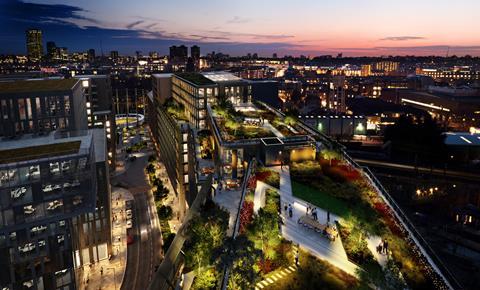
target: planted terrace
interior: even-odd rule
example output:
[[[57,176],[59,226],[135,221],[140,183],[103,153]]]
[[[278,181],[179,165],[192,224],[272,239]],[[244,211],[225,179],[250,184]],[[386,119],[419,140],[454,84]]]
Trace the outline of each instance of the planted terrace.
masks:
[[[269,109],[261,103],[251,104],[240,106],[233,106],[228,100],[224,100],[212,107],[212,117],[214,124],[217,128],[222,140],[226,142],[233,142],[243,140],[248,140],[275,137],[282,138],[308,134],[300,125],[296,117],[292,116],[285,116]]]

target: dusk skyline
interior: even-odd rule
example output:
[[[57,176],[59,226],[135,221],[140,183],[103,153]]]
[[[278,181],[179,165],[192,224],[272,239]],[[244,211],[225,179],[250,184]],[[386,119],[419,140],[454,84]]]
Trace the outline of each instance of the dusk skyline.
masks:
[[[227,53],[235,56],[255,52],[262,56],[271,56],[273,52],[279,55],[316,55],[341,53],[345,56],[419,55],[453,55],[480,55],[480,36],[474,30],[480,23],[475,14],[480,8],[478,1],[403,1],[399,4],[388,1],[347,1],[325,2],[300,0],[295,2],[287,1],[180,1],[160,3],[156,1],[35,1],[25,2],[14,0],[7,0],[0,3],[0,22],[4,28],[0,33],[4,43],[0,48],[2,54],[25,53],[25,30],[33,27],[43,30],[43,42],[55,41],[58,46],[68,47],[69,51],[83,51],[93,48],[106,54],[111,50],[117,50],[123,54],[132,54],[137,50],[147,53],[154,50],[166,55],[169,45],[184,44],[199,44],[202,48],[202,54],[212,51]]]

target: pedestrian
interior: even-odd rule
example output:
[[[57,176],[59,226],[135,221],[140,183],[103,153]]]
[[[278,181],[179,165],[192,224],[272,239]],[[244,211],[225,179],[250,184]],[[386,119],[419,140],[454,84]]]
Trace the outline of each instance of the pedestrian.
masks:
[[[388,252],[388,242],[386,239],[383,244],[383,249],[386,255]]]
[[[102,266],[100,271],[101,275],[102,277],[103,275],[103,266]]]
[[[327,211],[327,222],[330,223],[330,213],[331,212]]]
[[[284,208],[286,214],[287,212],[287,208],[288,210],[287,203],[284,203]]]
[[[293,210],[291,205],[290,203],[288,209],[289,213],[289,217],[292,218],[293,214]]]
[[[298,266],[299,262],[299,253],[297,249],[295,256],[295,265]]]
[[[309,206],[307,206],[306,209],[306,214],[308,217],[309,211]]]

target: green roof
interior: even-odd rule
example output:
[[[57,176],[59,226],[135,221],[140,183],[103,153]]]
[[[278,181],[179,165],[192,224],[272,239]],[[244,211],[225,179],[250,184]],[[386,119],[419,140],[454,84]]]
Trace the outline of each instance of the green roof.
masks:
[[[60,155],[73,154],[78,152],[82,141],[73,141],[71,142],[66,142],[44,145],[12,149],[2,150],[0,152],[0,164],[10,163],[42,158],[58,156]]]
[[[196,85],[202,86],[203,85],[215,85],[215,82],[214,82],[206,77],[199,73],[176,73],[178,74],[174,74],[177,76]]]
[[[44,79],[40,80],[25,80],[6,82],[0,82],[0,94],[19,93],[39,92],[62,91],[67,91],[72,89],[80,80],[78,79]]]

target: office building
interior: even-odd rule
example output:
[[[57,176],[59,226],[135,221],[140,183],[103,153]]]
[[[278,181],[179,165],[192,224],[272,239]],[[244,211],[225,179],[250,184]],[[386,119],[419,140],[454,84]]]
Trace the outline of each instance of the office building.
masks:
[[[372,65],[368,64],[364,65],[362,65],[361,68],[361,76],[363,77],[367,77],[371,75],[372,73]]]
[[[58,58],[57,53],[57,47],[55,43],[56,42],[50,41],[46,43],[47,51],[47,56],[49,60],[53,60]]]
[[[469,67],[455,67],[451,69],[422,68],[416,68],[416,75],[427,76],[433,78],[434,80],[445,81],[453,81],[462,79],[467,80],[480,80],[480,71],[473,70]]]
[[[88,129],[85,89],[80,79],[40,79],[36,80],[19,80],[0,83],[0,95],[2,127],[2,138],[0,142],[0,249],[2,272],[0,276],[0,286],[9,289],[33,288],[38,289],[76,289],[81,281],[82,266],[106,259],[111,255],[111,225],[109,172],[105,129]]]
[[[185,213],[187,204],[191,206],[196,196],[197,191],[196,186],[197,186],[195,170],[195,142],[193,130],[186,117],[186,111],[181,103],[176,102],[172,97],[172,74],[157,74],[152,76],[154,92],[149,98],[149,121],[151,130],[159,156],[165,166],[173,187],[177,196],[181,214]]]
[[[398,71],[399,66],[399,62],[389,61],[381,61],[376,63],[375,63],[374,67],[376,71],[387,73],[387,74],[393,72]]]
[[[28,133],[44,134],[58,129],[71,131],[87,129],[87,123],[86,104],[83,88],[79,79],[49,79],[45,80],[21,80],[10,82],[0,82],[0,116],[2,121],[0,127],[0,136],[13,137]]]
[[[190,53],[191,51],[190,55],[195,62],[198,62],[200,58],[200,47],[196,45],[195,45],[190,48]]]
[[[88,125],[89,128],[104,128],[106,136],[108,152],[108,161],[111,171],[115,171],[116,150],[117,136],[116,131],[115,108],[113,105],[113,99],[111,81],[109,75],[78,75],[74,78],[81,80],[82,86],[84,90],[86,99],[86,106]]]
[[[29,60],[32,61],[40,61],[43,55],[42,31],[38,29],[30,29],[26,31],[26,37],[27,55]]]
[[[173,74],[171,78],[172,88],[171,94],[173,99],[178,103],[182,105],[185,111],[185,115],[189,123],[195,128],[200,129],[205,129],[207,126],[206,121],[206,106],[207,102],[215,103],[215,98],[218,94],[218,89],[216,83],[201,74],[195,73],[179,73],[177,74]]]
[[[277,109],[282,109],[283,103],[279,96],[279,85],[278,81],[270,80],[258,80],[254,81],[250,81],[251,88],[252,94],[252,99],[257,101],[261,101]]]
[[[187,61],[188,53],[188,48],[184,45],[180,45],[182,46],[171,46],[169,49],[170,60],[174,62],[185,62]]]

